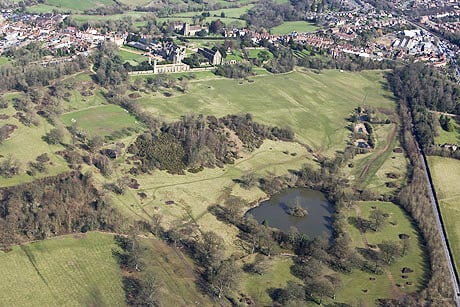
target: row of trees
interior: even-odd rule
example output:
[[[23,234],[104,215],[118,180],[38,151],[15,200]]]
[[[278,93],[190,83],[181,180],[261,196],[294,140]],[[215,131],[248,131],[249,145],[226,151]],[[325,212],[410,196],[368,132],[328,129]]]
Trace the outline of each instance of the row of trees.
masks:
[[[123,287],[125,291],[125,295],[126,301],[129,306],[160,306],[162,302],[161,289],[162,282],[152,268],[148,266],[148,258],[152,256],[148,248],[142,240],[138,236],[137,232],[131,228],[131,233],[127,236],[119,235],[115,236],[115,242],[121,249],[114,251],[114,255],[117,259],[121,268],[125,273],[123,279]]]
[[[399,107],[399,113],[401,120],[402,127],[401,134],[401,142],[408,156],[411,165],[408,176],[408,184],[402,188],[395,201],[405,209],[414,219],[420,231],[429,255],[429,279],[426,288],[419,293],[396,300],[387,301],[386,304],[390,306],[411,305],[422,305],[426,304],[447,306],[449,304],[453,305],[452,299],[454,294],[452,290],[452,286],[448,277],[450,274],[446,262],[444,253],[434,215],[431,202],[428,196],[428,188],[424,171],[422,158],[418,150],[418,145],[412,133],[412,118],[409,106],[411,101],[400,100]]]
[[[242,63],[236,63],[238,64],[230,65],[220,65],[216,70],[215,74],[223,76],[229,78],[239,79],[247,77],[253,75],[252,67],[250,64]]]
[[[431,110],[456,114],[460,116],[460,87],[432,67],[421,63],[417,63],[397,68],[388,75],[388,80],[395,96],[408,105],[411,112],[414,126],[414,130],[417,140],[421,146],[425,148],[433,144],[436,131],[436,127],[435,116],[429,111]]]

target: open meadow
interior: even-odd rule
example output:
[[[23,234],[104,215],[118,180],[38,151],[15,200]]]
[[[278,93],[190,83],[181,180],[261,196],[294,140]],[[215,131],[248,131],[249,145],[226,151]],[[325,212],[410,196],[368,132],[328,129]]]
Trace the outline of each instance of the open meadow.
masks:
[[[267,289],[282,288],[286,287],[287,281],[293,281],[301,284],[302,281],[290,273],[290,268],[293,264],[292,258],[280,256],[271,258],[265,257],[264,261],[264,265],[268,268],[264,274],[245,274],[245,282],[242,286],[247,294],[252,298],[257,305],[264,306],[272,305],[272,300],[269,295]]]
[[[12,60],[9,58],[4,56],[0,56],[0,65],[3,65],[8,63]]]
[[[112,250],[117,248],[113,239],[113,235],[97,233],[86,233],[88,234],[69,235],[14,247],[8,252],[0,252],[0,272],[2,279],[0,286],[0,300],[4,306],[125,306],[121,272],[116,259],[112,256]]]
[[[95,232],[83,234],[68,235],[13,247],[11,251],[5,252],[0,252],[0,269],[4,282],[0,283],[0,299],[3,305],[18,306],[125,306],[125,299],[122,284],[122,273],[112,251],[120,249],[115,243],[113,235]],[[142,239],[142,243],[148,254],[144,261],[153,270],[160,281],[159,285],[162,299],[165,303],[177,306],[187,306],[191,301],[204,306],[211,306],[212,304],[208,297],[201,293],[196,283],[196,275],[193,262],[178,249],[173,248],[158,240],[152,239]]]
[[[192,304],[198,306],[213,306],[214,302],[207,296],[203,294],[197,283],[198,276],[193,261],[178,248],[168,245],[162,241],[155,239],[144,239],[140,241],[146,251],[146,257],[143,259],[146,264],[155,274],[159,280],[160,294],[162,306],[175,306],[188,307]]]
[[[235,249],[234,242],[237,231],[235,227],[231,227],[215,218],[207,209],[211,205],[222,203],[231,195],[240,197],[246,205],[257,202],[268,196],[257,187],[247,190],[240,187],[234,180],[240,178],[247,173],[253,173],[259,177],[287,174],[289,170],[299,169],[306,163],[311,163],[311,156],[306,149],[297,143],[289,142],[272,141],[266,140],[260,148],[238,160],[233,164],[226,165],[222,168],[207,168],[197,173],[187,173],[183,175],[173,175],[163,171],[156,170],[149,174],[135,176],[140,188],[135,190],[130,188],[124,195],[113,195],[114,202],[123,213],[138,219],[148,219],[154,214],[163,214],[165,225],[172,225],[179,221],[195,221],[203,231],[213,230],[223,236],[228,246]],[[115,174],[109,179],[100,175],[93,176],[100,185],[111,182],[118,176],[124,175],[131,166],[122,161],[126,158],[122,157],[117,165]]]
[[[49,130],[53,128],[45,119],[36,116],[38,126],[30,125],[26,125],[21,122],[16,115],[17,111],[12,107],[14,97],[20,97],[15,93],[10,93],[3,96],[9,103],[8,108],[0,110],[1,119],[0,120],[0,126],[8,125],[15,127],[9,137],[0,144],[0,158],[4,159],[11,158],[19,162],[19,174],[10,178],[0,177],[0,187],[9,186],[31,181],[35,179],[59,174],[69,169],[63,158],[54,153],[64,148],[61,144],[54,145],[50,145],[45,142],[43,138]],[[47,171],[43,173],[38,173],[33,176],[29,175],[24,171],[28,169],[28,163],[35,160],[37,156],[46,153],[51,160],[47,163]]]
[[[390,266],[383,266],[383,274],[377,275],[355,270],[351,273],[342,275],[342,279],[343,286],[337,295],[337,299],[355,306],[363,302],[369,305],[375,304],[375,300],[379,298],[397,297],[404,293],[408,293],[418,291],[424,285],[426,271],[424,257],[424,251],[417,230],[415,229],[412,221],[401,208],[392,203],[386,202],[357,202],[354,208],[350,208],[348,212],[347,231],[351,239],[353,245],[358,251],[368,247],[376,246],[385,241],[391,241],[401,244],[400,234],[404,234],[409,236],[409,245],[406,255],[397,259]],[[358,226],[358,219],[366,220],[369,219],[370,213],[376,208],[380,209],[383,213],[388,215],[387,221],[381,229],[377,231],[369,230],[362,232]],[[402,273],[402,269],[406,267],[414,271],[410,273]]]
[[[120,107],[115,105],[101,105],[63,114],[60,119],[67,126],[71,126],[73,120],[78,130],[85,131],[88,135],[93,137],[97,135],[103,137],[108,136],[118,131],[125,129],[135,129],[140,128],[140,124],[136,120],[134,116],[130,115],[127,111]]]
[[[447,143],[448,144],[455,144],[460,145],[460,117],[450,117],[450,121],[452,125],[452,129],[451,131],[447,131],[443,129],[439,126],[438,130],[439,134],[439,135],[435,137],[435,143],[438,144],[442,145]]]
[[[231,114],[252,113],[254,120],[265,124],[274,125],[282,127],[289,126],[296,132],[297,140],[309,146],[318,153],[329,155],[334,154],[336,150],[344,150],[349,134],[347,118],[354,108],[363,103],[364,97],[366,105],[393,110],[395,105],[390,92],[386,91],[383,87],[385,80],[381,71],[368,71],[356,73],[328,70],[320,73],[316,73],[312,71],[300,71],[279,75],[269,75],[253,78],[249,81],[221,79],[199,81],[192,81],[189,90],[184,94],[177,92],[171,97],[145,95],[138,100],[144,109],[167,120],[174,120],[185,114],[200,114],[220,116]]]
[[[231,197],[237,197],[245,209],[266,198],[266,194],[256,186],[249,189],[242,188],[236,180],[251,172],[257,179],[289,174],[289,170],[299,170],[306,164],[318,167],[316,157],[325,155],[331,157],[339,150],[343,150],[350,139],[349,116],[357,106],[363,104],[387,111],[395,109],[391,94],[384,89],[384,71],[367,71],[356,73],[327,70],[319,73],[305,70],[279,75],[273,75],[264,70],[258,70],[260,74],[245,80],[230,80],[205,72],[195,73],[185,93],[175,89],[167,89],[171,97],[166,97],[163,89],[157,92],[141,91],[138,101],[143,109],[166,121],[174,121],[187,114],[223,115],[251,113],[256,122],[282,127],[289,126],[296,132],[296,142],[265,140],[261,147],[251,152],[242,151],[238,160],[221,168],[207,168],[197,173],[187,172],[183,175],[174,175],[158,170],[135,176],[138,187],[128,189],[121,195],[109,192],[115,205],[125,216],[140,220],[149,220],[156,214],[162,214],[165,226],[191,221],[196,223],[201,231],[214,231],[224,238],[228,255],[242,253],[237,241],[238,229],[219,220],[207,210],[209,206],[223,203]],[[109,136],[123,129],[143,129],[136,119],[119,106],[107,104],[103,91],[86,72],[66,78],[62,82],[68,93],[61,103],[65,112],[59,118],[63,125],[70,126],[75,118],[77,128],[93,135]],[[152,250],[152,265],[162,277],[164,297],[179,306],[185,306],[186,302],[197,301],[204,305],[212,304],[196,289],[193,264],[178,251],[159,242],[144,241]],[[384,287],[369,285],[365,301],[372,305],[375,298],[391,296],[398,291],[411,291],[419,286],[421,274],[418,242],[407,218],[393,207],[384,209],[402,231],[411,235],[413,245],[410,253],[388,269],[388,273],[375,277]],[[239,287],[261,304],[271,303],[267,288],[283,287],[288,280],[297,280],[289,271],[293,261],[288,257],[276,262],[263,276],[249,275]],[[366,174],[365,184],[379,189],[382,181],[381,169],[395,169],[406,160],[390,160],[393,148],[399,146],[392,132],[397,124],[387,124],[375,129],[379,162],[369,154],[373,166]],[[133,166],[127,152],[112,161],[113,173],[105,178],[92,166],[84,165],[82,171],[92,169],[94,183],[100,189],[126,175]],[[355,303],[347,298],[360,296],[371,275],[358,271],[342,276],[345,284],[355,285],[338,291],[338,300]],[[44,120],[39,127],[23,127],[26,137],[40,140],[50,154],[60,149],[61,145],[50,148],[41,138],[50,127]],[[52,274],[65,274],[66,267],[48,272],[39,266],[42,256],[33,254],[35,266],[49,284],[34,282],[46,291],[54,293],[54,286],[46,278]],[[107,290],[102,297],[79,289],[77,302],[87,299],[111,301],[110,305],[117,306],[119,302]],[[413,285],[396,290],[395,283],[403,283],[398,272],[401,265],[414,267],[416,271],[409,277]],[[369,242],[379,243],[384,237],[393,240],[397,239],[392,225],[386,225],[378,235],[367,234]],[[123,134],[116,138],[128,147],[135,136]],[[81,257],[91,263],[99,261],[99,256],[88,255]],[[362,156],[363,162],[355,161],[357,172],[368,164]],[[191,76],[190,72],[172,75],[177,78]],[[113,242],[107,243],[105,253],[113,248]],[[55,239],[30,245],[51,244]],[[15,111],[11,106],[5,111],[11,116]],[[368,214],[365,204],[361,204],[363,214]],[[355,247],[362,247],[362,241],[356,240]],[[88,234],[83,240],[88,240],[97,234]],[[16,248],[10,253],[19,253],[24,249]],[[120,276],[107,277],[119,282]],[[25,162],[36,157],[21,157]],[[359,231],[350,224],[350,232]],[[61,157],[60,160],[65,171],[67,167]],[[84,265],[79,265],[79,270],[86,270]],[[181,289],[179,294],[171,289]],[[2,146],[15,139],[6,141]],[[61,256],[64,262],[67,256]]]
[[[69,12],[76,13],[97,8],[98,7],[114,5],[116,1],[110,0],[81,0],[77,1],[69,0],[47,0],[46,3],[42,3],[32,6],[28,7],[27,10],[32,13],[46,13],[50,12],[54,10],[59,12]]]
[[[428,159],[430,170],[435,187],[437,196],[439,203],[444,224],[447,234],[447,238],[449,242],[454,259],[455,264],[458,274],[460,269],[460,225],[458,222],[460,218],[460,191],[459,187],[460,179],[460,161],[455,159],[435,156],[429,156]]]
[[[282,24],[271,29],[271,33],[274,34],[280,34],[278,35],[289,34],[295,32],[300,33],[313,32],[318,31],[319,27],[312,23],[304,21],[287,21],[282,23]]]
[[[129,62],[131,66],[136,66],[143,62],[144,61],[148,60],[148,58],[138,52],[133,52],[129,49],[125,48],[121,48],[118,54],[123,61],[124,62]]]

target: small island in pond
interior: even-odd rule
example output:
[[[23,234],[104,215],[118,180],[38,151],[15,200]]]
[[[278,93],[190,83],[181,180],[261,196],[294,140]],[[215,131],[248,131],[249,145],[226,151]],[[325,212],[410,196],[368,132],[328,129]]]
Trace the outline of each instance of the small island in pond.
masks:
[[[288,206],[287,213],[292,216],[299,217],[303,217],[307,215],[308,215],[308,210],[302,207],[300,204],[298,199],[296,199],[292,205]]]

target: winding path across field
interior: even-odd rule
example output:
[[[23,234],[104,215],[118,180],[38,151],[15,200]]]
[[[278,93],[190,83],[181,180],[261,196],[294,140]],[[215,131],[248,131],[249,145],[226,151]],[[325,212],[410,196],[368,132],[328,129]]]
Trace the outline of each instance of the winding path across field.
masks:
[[[386,140],[386,144],[384,148],[376,152],[370,161],[366,163],[365,167],[364,167],[359,176],[358,181],[360,183],[364,182],[366,177],[368,174],[370,168],[374,163],[376,161],[386,152],[390,149],[391,149],[391,144],[396,135],[396,131],[397,126],[393,124],[389,134],[387,136]]]

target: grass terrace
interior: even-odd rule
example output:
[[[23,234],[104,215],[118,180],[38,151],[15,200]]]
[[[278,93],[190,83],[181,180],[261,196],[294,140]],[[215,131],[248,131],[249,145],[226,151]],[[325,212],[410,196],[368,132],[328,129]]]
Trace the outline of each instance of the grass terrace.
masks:
[[[86,233],[88,234],[69,235],[14,247],[8,252],[0,252],[0,271],[3,281],[0,285],[0,300],[3,305],[12,306],[124,306],[125,300],[122,285],[122,278],[118,263],[112,254],[112,250],[117,248],[113,239],[113,235],[97,233]]]
[[[308,32],[314,32],[318,30],[319,28],[314,24],[309,22],[303,21],[289,21],[282,23],[282,24],[271,29],[271,33],[273,34],[277,34],[281,35],[285,34],[289,34],[293,32],[303,33]]]
[[[429,156],[428,160],[433,181],[436,189],[436,193],[438,198],[442,216],[446,230],[448,239],[454,259],[457,273],[460,273],[460,225],[458,221],[460,218],[460,191],[459,187],[460,177],[460,161],[455,159],[435,156]]]

